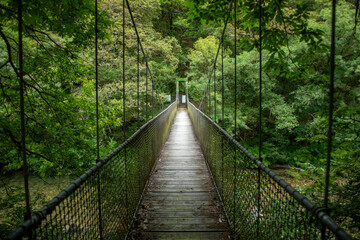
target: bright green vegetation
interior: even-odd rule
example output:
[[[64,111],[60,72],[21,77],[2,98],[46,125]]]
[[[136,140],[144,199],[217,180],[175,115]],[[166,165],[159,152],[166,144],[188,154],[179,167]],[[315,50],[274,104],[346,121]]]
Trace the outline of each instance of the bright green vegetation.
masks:
[[[28,158],[31,172],[47,179],[55,176],[70,175],[77,176],[94,163],[96,146],[94,68],[94,0],[57,1],[39,0],[25,0],[24,5],[24,58],[26,94],[25,100]],[[292,173],[311,180],[314,184],[301,188],[302,192],[321,205],[326,152],[327,130],[331,6],[328,0],[264,0],[263,71],[263,136],[264,140],[263,155],[266,165],[287,164],[299,170]],[[200,103],[219,43],[229,1],[155,0],[132,0],[130,2],[145,52],[158,90],[161,95],[174,94],[176,79],[186,77],[189,82],[189,92],[194,103]],[[332,214],[345,228],[354,233],[360,233],[360,149],[360,54],[360,36],[358,8],[353,0],[340,0],[337,9],[337,30],[334,134],[331,184],[330,189]],[[237,58],[238,105],[236,138],[253,153],[257,155],[259,45],[258,7],[255,1],[238,0],[237,37],[237,56],[234,55],[234,15],[230,19],[224,41],[225,118],[221,120],[221,57],[217,63],[216,79],[217,91],[217,121],[223,125],[228,132],[234,134],[234,59]],[[122,0],[101,0],[99,15],[100,150],[103,157],[122,142],[123,115],[122,82]],[[22,169],[18,148],[20,142],[19,87],[17,76],[18,52],[16,1],[0,0],[0,174],[11,174]],[[138,113],[136,97],[137,73],[137,44],[135,32],[126,11],[126,115],[127,137],[136,130]],[[140,56],[140,126],[146,121],[145,104],[145,58]],[[161,110],[159,102],[150,103],[152,87],[149,79],[148,97],[149,117]],[[11,208],[24,199],[20,188],[11,192],[14,203],[1,208]],[[214,117],[213,100],[210,116]],[[11,222],[16,225],[21,219]]]

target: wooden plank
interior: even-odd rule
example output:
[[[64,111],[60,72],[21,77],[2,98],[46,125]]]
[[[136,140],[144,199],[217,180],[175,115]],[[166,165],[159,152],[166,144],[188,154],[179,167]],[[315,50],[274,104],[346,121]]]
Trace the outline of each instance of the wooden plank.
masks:
[[[198,200],[194,201],[193,199],[185,200],[166,200],[152,199],[149,204],[150,204],[153,206],[158,206],[175,205],[194,205],[193,201],[194,202],[197,202],[194,204],[201,205],[205,205],[209,206],[214,203],[206,199],[204,200]]]
[[[209,231],[209,229],[212,229],[212,231],[222,231],[226,233],[227,229],[220,225],[216,223],[210,224],[202,223],[194,224],[188,223],[190,224],[177,224],[161,223],[157,223],[151,224],[153,223],[149,223],[146,225],[148,230],[149,229],[156,229],[156,231],[183,231],[195,231],[200,232],[205,231]]]
[[[207,183],[203,183],[205,184],[194,185],[190,185],[172,184],[156,184],[153,188],[152,187],[153,191],[157,191],[161,190],[162,191],[166,191],[170,189],[176,189],[174,190],[184,189],[191,190],[197,192],[205,191],[204,189],[204,188],[208,189],[206,191],[213,190],[213,186]]]
[[[204,240],[208,240],[215,239],[220,240],[231,239],[229,235],[230,234],[228,234],[224,232],[146,232],[143,237],[142,239],[167,240],[171,239],[186,240],[200,239]]]
[[[164,145],[156,166],[148,184],[148,188],[141,204],[139,212],[129,239],[230,239],[229,228],[209,173],[199,145],[194,134],[187,112],[179,109],[167,141]]]
[[[147,194],[144,198],[144,202],[147,201],[172,201],[176,200],[183,201],[205,201],[210,199],[208,198],[211,198],[215,200],[217,200],[216,195],[211,195],[212,193],[205,192],[199,193],[200,192],[194,193],[195,192],[184,193],[178,194],[180,193],[176,193],[156,192],[147,192]]]
[[[170,179],[169,182],[165,181],[158,181],[154,182],[154,184],[153,188],[171,188],[169,187],[178,188],[201,188],[201,190],[204,188],[211,188],[214,186],[209,183],[204,182],[194,183],[189,181],[189,180],[186,181],[172,182]]]

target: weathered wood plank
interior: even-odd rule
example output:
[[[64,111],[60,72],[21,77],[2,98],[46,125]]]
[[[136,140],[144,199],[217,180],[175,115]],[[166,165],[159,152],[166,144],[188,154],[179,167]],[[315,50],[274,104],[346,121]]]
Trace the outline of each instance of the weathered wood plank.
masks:
[[[229,239],[227,234],[223,232],[146,232],[144,238],[145,239],[150,239],[161,240],[165,239],[167,240],[172,239],[187,240],[200,239],[205,240],[216,239],[220,240]]]
[[[186,110],[179,110],[169,135],[150,180],[146,194],[143,199],[130,238],[135,239],[230,239],[229,228],[213,184],[200,148],[192,128],[191,123]]]
[[[157,211],[150,214],[146,211],[141,211],[140,213],[142,218],[143,217],[145,218],[143,219],[139,217],[138,220],[140,220],[145,223],[148,222],[148,219],[159,218],[169,218],[173,217],[182,218],[214,218],[216,219],[220,217],[218,212],[192,212],[194,211],[186,212],[181,212]],[[140,228],[140,230],[144,230],[142,229]]]

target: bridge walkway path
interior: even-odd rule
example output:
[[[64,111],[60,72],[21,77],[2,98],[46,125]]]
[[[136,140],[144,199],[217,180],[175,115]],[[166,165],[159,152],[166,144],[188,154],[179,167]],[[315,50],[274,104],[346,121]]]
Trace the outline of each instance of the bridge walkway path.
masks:
[[[130,235],[130,239],[230,239],[229,228],[222,207],[220,203],[213,183],[198,142],[192,127],[191,121],[185,108],[179,108],[167,140],[150,179],[146,193],[141,204],[133,229]]]

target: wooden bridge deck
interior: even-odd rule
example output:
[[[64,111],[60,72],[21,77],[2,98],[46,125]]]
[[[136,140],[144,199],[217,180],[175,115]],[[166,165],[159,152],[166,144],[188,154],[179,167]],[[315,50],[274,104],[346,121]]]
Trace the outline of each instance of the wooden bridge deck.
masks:
[[[192,127],[190,119],[186,110],[180,108],[177,113],[167,141],[164,146],[161,154],[150,180],[146,194],[143,199],[130,239],[230,239],[228,226],[213,183]]]

